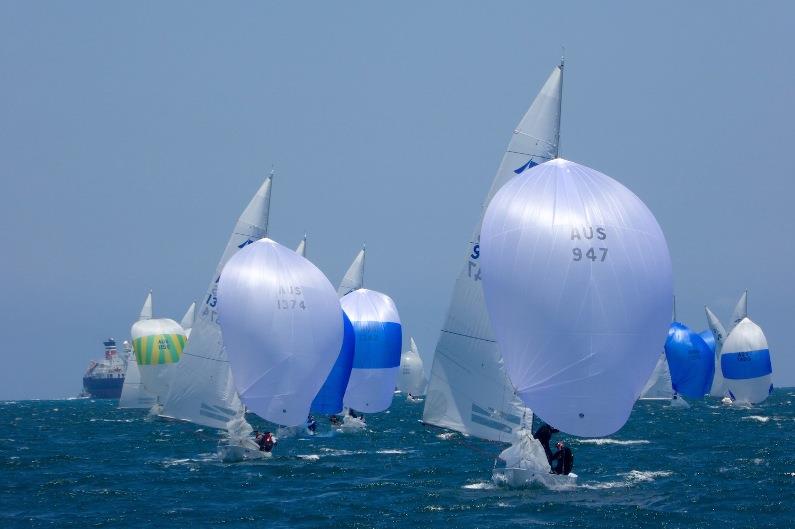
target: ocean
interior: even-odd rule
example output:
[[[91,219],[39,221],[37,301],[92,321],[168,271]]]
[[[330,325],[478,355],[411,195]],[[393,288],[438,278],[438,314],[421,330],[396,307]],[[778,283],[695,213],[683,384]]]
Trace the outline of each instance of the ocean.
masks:
[[[219,433],[193,425],[150,417],[142,410],[118,410],[114,401],[74,400],[0,402],[0,527],[217,527],[458,528],[548,527],[553,528],[793,528],[795,517],[795,388],[778,389],[762,406],[732,409],[713,400],[692,403],[691,409],[674,409],[661,402],[638,402],[625,428],[605,439],[580,439],[558,434],[572,446],[579,483],[573,490],[556,491],[540,488],[513,490],[492,484],[491,473],[501,445],[469,438],[419,423],[423,404],[410,403],[397,394],[389,412],[368,416],[368,430],[356,433],[332,433],[325,418],[319,418],[319,434],[311,437],[302,432],[282,431],[272,460],[224,464],[215,455]],[[256,427],[267,426],[252,416]]]

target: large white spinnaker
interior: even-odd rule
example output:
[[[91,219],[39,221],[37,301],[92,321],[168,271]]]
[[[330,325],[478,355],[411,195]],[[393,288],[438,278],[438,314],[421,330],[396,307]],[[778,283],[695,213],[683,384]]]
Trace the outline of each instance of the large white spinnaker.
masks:
[[[637,196],[614,179],[590,168],[559,158],[529,169],[505,185],[493,198],[484,217],[481,233],[483,288],[488,311],[507,370],[518,396],[543,420],[564,432],[581,436],[601,436],[613,434],[625,424],[640,393],[656,365],[669,328],[673,298],[672,265],[665,237],[653,214]]]
[[[187,337],[183,329],[176,321],[166,318],[140,320],[134,323],[131,329],[132,344],[139,370],[141,383],[145,389],[156,397],[158,404],[163,403],[173,380],[176,369],[180,361]]]
[[[709,395],[713,397],[721,397],[725,396],[724,379],[721,368],[720,360],[721,350],[727,334],[724,327],[717,317],[709,308],[705,306],[705,311],[709,328],[714,336],[715,344],[715,369],[712,383]]]
[[[119,403],[119,408],[134,409],[150,409],[156,402],[156,397],[151,393],[146,390],[141,382],[141,378],[136,357],[127,350],[127,365],[125,374],[125,378]],[[138,321],[148,320],[152,318],[152,292],[150,291],[147,296],[140,313]]]
[[[462,270],[457,279],[447,315],[436,346],[423,414],[423,422],[489,440],[511,442],[517,429],[532,419],[531,413],[514,394],[514,390],[506,375],[501,355],[490,325],[483,298],[480,265],[480,224],[479,220],[468,244]],[[557,157],[559,142],[563,63],[555,67],[538,95],[515,129],[482,207],[484,211],[493,196],[507,181],[531,167]]]
[[[341,298],[353,291],[363,288],[364,267],[365,257],[365,247],[363,246],[346,272],[338,288],[338,296]]]
[[[339,354],[343,339],[343,312],[334,288],[323,273],[313,264],[293,251],[269,239],[262,239],[248,246],[232,257],[223,269],[218,286],[219,313],[225,344],[238,393],[248,410],[271,422],[286,426],[296,426],[305,424],[311,403],[326,379]]]
[[[162,415],[216,428],[226,428],[226,423],[243,414],[244,409],[235,389],[218,321],[217,302],[217,284],[223,267],[232,256],[242,248],[267,235],[272,179],[272,175],[265,180],[239,218],[229,239],[206,292],[199,305],[199,311],[192,328],[190,339],[184,351],[162,411]]]
[[[398,380],[398,390],[406,394],[410,394],[413,396],[424,396],[427,383],[424,373],[423,364],[413,337],[410,337],[410,348],[401,355],[400,366],[400,372]]]
[[[671,376],[664,350],[660,355],[656,366],[651,376],[642,390],[640,397],[641,400],[670,400],[673,396],[673,392]]]

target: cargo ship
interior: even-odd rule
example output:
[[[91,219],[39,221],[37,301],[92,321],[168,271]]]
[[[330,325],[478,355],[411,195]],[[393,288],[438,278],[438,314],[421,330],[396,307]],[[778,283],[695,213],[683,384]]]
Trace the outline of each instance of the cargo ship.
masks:
[[[104,359],[98,362],[92,361],[83,377],[83,393],[92,398],[113,399],[120,399],[124,382],[127,362],[127,357],[123,357],[118,353],[115,341],[112,337],[103,342],[105,348]]]

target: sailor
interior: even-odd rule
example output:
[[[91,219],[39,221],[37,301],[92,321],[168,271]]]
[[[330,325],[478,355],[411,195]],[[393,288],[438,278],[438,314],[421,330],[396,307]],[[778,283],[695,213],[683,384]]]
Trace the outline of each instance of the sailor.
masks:
[[[259,446],[260,451],[271,452],[275,444],[273,437],[270,432],[265,432],[264,434],[258,435],[257,439],[257,443]]]
[[[317,423],[313,416],[309,413],[307,420],[307,428],[311,434],[315,434],[316,433]]]
[[[337,415],[332,415],[330,416],[329,417],[329,421],[331,425],[339,425],[340,423],[339,417],[335,416]]]
[[[552,469],[552,473],[567,475],[571,472],[573,465],[573,455],[571,450],[560,440],[556,445],[557,451],[551,458],[550,463],[556,462]]]
[[[533,437],[539,441],[543,447],[548,460],[551,463],[553,455],[550,448],[550,443],[552,435],[560,431],[548,424],[543,423],[534,434]]]

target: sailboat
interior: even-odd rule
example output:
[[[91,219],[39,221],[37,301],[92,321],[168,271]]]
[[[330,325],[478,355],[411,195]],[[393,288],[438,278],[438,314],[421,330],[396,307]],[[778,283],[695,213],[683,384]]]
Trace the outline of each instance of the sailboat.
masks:
[[[273,172],[262,184],[237,221],[205,294],[200,302],[198,314],[192,327],[191,334],[165,401],[161,415],[209,427],[227,430],[228,423],[232,422],[232,429],[243,434],[236,437],[245,439],[248,429],[244,417],[244,408],[235,390],[218,320],[217,300],[217,285],[223,268],[232,256],[242,249],[267,235],[268,221]]]
[[[360,288],[342,297],[340,302],[344,311],[350,319],[354,332],[354,356],[350,378],[343,400],[345,407],[367,413],[382,412],[389,408],[393,398],[400,362],[402,339],[402,330],[400,318],[396,306],[390,297],[382,293],[364,288]]]
[[[268,421],[289,427],[305,424],[311,404],[331,370],[343,343],[344,322],[341,306],[335,290],[323,273],[310,262],[293,251],[266,237],[249,245],[229,259],[220,276],[217,293],[220,322],[236,389],[247,409]]]
[[[518,396],[543,420],[561,431],[578,436],[599,437],[612,434],[624,425],[645,383],[657,363],[669,327],[673,296],[672,266],[665,237],[652,213],[638,197],[611,177],[579,164],[558,158],[529,169],[503,186],[488,205],[481,231],[481,263],[485,301],[508,374]],[[544,468],[537,451],[527,450],[518,461]],[[546,476],[536,472],[528,478],[544,482]]]
[[[159,413],[172,381],[176,367],[180,361],[187,337],[182,327],[174,320],[167,318],[160,318],[156,319],[151,317],[151,291],[145,303],[142,313],[150,317],[141,318],[132,325],[131,330],[132,344],[138,369],[141,384],[146,391],[155,397],[155,403],[151,410],[153,414]]]
[[[417,398],[425,395],[425,390],[427,385],[427,381],[424,374],[423,363],[413,337],[410,337],[410,348],[401,355],[400,366],[400,375],[398,381],[398,390],[407,395],[407,399],[415,402],[422,399]]]
[[[764,401],[773,392],[772,375],[772,367],[767,340],[761,328],[746,316],[739,321],[729,333],[723,345],[721,353],[721,367],[724,377],[725,389],[733,404],[758,404]]]
[[[734,327],[738,323],[747,316],[747,290],[745,290],[738,301],[732,313],[731,321],[728,330],[724,327],[716,315],[705,305],[705,310],[708,326],[712,334],[714,343],[713,350],[715,357],[715,367],[713,381],[711,386],[709,395],[713,397],[724,398],[729,402],[732,400],[727,396],[724,378],[721,367],[721,351],[725,340],[729,333]]]
[[[422,419],[424,423],[461,432],[466,435],[493,441],[511,442],[517,439],[517,433],[523,426],[532,422],[532,413],[515,394],[513,386],[507,376],[498,345],[491,327],[483,298],[480,243],[481,225],[479,220],[467,245],[463,266],[456,281],[446,318],[435,349]],[[536,165],[558,157],[562,92],[563,61],[553,70],[528,110],[514,130],[483,205],[483,212],[493,196],[511,179]]]
[[[119,402],[119,408],[124,409],[150,409],[156,404],[156,396],[146,390],[141,381],[137,360],[134,353],[127,358],[127,365],[124,382],[121,395]],[[152,292],[150,291],[147,296],[138,318],[138,322],[152,319]]]

